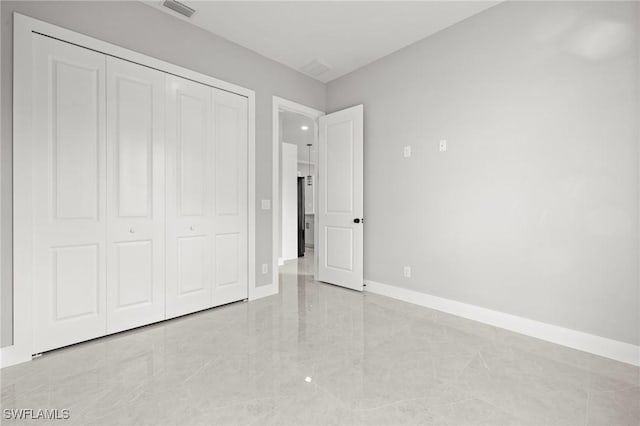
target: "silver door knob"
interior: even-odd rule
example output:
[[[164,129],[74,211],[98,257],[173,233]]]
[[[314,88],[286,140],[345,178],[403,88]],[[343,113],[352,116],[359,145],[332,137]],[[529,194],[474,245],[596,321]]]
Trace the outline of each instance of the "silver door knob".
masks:
[[[134,228],[130,228],[129,232],[132,234],[134,234],[136,231],[136,229]]]
[[[195,229],[195,226],[191,226],[188,228],[192,231],[196,230]]]

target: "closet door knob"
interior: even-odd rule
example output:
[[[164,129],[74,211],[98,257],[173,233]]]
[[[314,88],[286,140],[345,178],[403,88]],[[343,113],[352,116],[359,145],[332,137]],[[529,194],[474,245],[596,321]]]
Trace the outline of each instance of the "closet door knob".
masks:
[[[133,234],[136,232],[136,229],[132,227],[132,229],[131,227],[129,231],[132,235]]]
[[[190,226],[189,230],[190,229],[192,231],[196,230],[195,229],[195,226]]]

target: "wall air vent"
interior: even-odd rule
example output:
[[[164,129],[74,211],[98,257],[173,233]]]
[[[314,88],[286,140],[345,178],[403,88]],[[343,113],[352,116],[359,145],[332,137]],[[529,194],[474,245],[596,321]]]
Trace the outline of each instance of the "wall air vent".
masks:
[[[162,5],[180,14],[189,18],[195,13],[195,9],[192,8],[178,1],[174,0],[164,0]]]
[[[304,66],[299,70],[313,77],[317,77],[331,69],[331,67],[327,64],[315,59]]]

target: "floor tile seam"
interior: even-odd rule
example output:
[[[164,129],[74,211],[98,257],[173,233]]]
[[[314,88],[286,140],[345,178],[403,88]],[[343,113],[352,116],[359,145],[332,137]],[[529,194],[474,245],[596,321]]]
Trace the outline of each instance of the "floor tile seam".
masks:
[[[194,371],[188,376],[182,380],[180,381],[180,385],[184,385],[188,383],[191,379],[195,377],[195,375],[199,373],[204,369],[211,365],[215,361],[213,360],[209,360],[202,364]],[[219,359],[217,356],[216,360]]]
[[[460,371],[454,381],[458,380],[467,370],[471,365],[480,351],[478,350],[471,358],[466,364]]]
[[[612,394],[623,392],[634,389],[636,389],[636,388],[640,390],[640,385],[627,385],[629,386],[623,388],[617,389],[599,390],[591,388],[587,388],[587,392],[591,395]]]
[[[515,412],[508,408],[497,405],[491,401],[488,400],[477,393],[469,391],[469,393],[473,395],[475,399],[479,400],[487,404],[501,412],[510,415],[515,418],[515,419],[520,420],[522,416],[519,413]]]
[[[585,372],[585,374],[599,374],[597,371],[574,362],[543,357],[542,355],[535,352],[529,351],[507,344],[503,346],[505,346],[509,348],[514,351],[514,355],[517,356],[518,352],[540,358],[544,360],[559,364],[565,366],[575,368]],[[508,358],[499,352],[490,352],[495,356],[503,360],[508,360]],[[563,347],[558,345],[554,346]]]
[[[592,367],[591,365],[586,366],[570,360],[562,359],[563,360],[544,358],[556,362],[568,365],[585,370],[591,373],[598,373]],[[519,348],[518,347],[508,343],[503,343],[493,338],[491,340],[515,350],[537,356],[541,356],[541,355],[531,351]],[[564,346],[544,341],[539,341],[542,343],[551,345],[557,348],[566,349],[571,349]],[[540,340],[521,333],[511,332],[528,340]],[[457,329],[451,325],[437,321],[437,323],[446,327],[445,333],[449,329]],[[588,356],[593,355],[586,352],[575,349],[574,350]],[[499,327],[492,326],[495,330],[499,331],[501,330],[510,331]],[[482,337],[459,329],[458,330],[478,337]],[[481,322],[473,320],[467,320],[474,323],[483,324]],[[381,296],[385,298],[389,296]]]
[[[518,413],[511,410],[508,407],[504,406],[497,405],[491,401],[483,397],[481,393],[466,389],[461,390],[465,393],[473,396],[473,398],[480,400],[488,404],[502,412],[509,414],[515,418],[519,420],[521,416]],[[468,364],[470,365],[473,360]],[[462,376],[462,372],[459,376]]]

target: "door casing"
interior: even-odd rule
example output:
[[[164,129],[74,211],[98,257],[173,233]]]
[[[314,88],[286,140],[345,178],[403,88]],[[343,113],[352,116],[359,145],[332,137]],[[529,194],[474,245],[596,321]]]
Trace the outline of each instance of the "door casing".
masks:
[[[279,175],[280,165],[280,128],[279,115],[281,111],[287,111],[303,115],[314,120],[315,124],[314,132],[316,144],[318,139],[318,119],[326,113],[315,109],[277,96],[273,96],[272,105],[272,187],[272,198],[271,202],[272,214],[272,260],[271,264],[272,282],[270,285],[263,286],[267,295],[279,293],[279,268],[278,259],[280,251],[280,185]],[[315,263],[317,268],[317,261],[316,250],[314,250]],[[317,219],[314,219],[314,225],[317,225]],[[314,232],[317,232],[317,226],[314,226]]]

